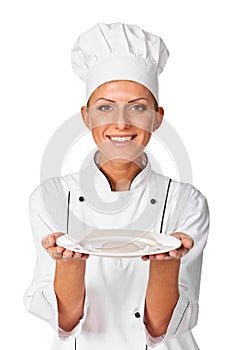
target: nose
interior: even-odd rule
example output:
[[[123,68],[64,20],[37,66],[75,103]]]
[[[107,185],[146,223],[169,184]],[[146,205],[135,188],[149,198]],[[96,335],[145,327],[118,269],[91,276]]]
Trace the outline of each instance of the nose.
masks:
[[[123,109],[121,109],[119,108],[117,113],[116,120],[115,124],[117,129],[122,130],[126,129],[127,127],[127,130],[130,126],[130,123],[128,119],[126,111]]]

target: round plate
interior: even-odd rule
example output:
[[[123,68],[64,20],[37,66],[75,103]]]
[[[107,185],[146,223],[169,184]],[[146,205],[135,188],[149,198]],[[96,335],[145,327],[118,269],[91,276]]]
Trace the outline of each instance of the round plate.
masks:
[[[137,230],[120,230],[116,229],[110,230],[94,230],[84,233],[80,233],[83,239],[79,241],[76,241],[68,235],[64,235],[57,238],[56,244],[74,252],[79,252],[92,255],[107,257],[137,257],[145,255],[164,253],[180,247],[181,241],[173,236],[164,234],[160,234],[153,232],[148,232]]]

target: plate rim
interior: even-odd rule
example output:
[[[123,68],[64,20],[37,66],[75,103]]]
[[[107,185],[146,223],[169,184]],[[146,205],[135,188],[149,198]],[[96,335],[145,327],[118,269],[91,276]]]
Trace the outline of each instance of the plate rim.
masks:
[[[178,249],[181,245],[181,241],[176,237],[170,235],[172,234],[159,233],[154,231],[132,230],[120,230],[122,231],[135,232],[135,231],[139,232],[143,232],[144,234],[148,234],[155,235],[158,237],[169,237],[170,239],[174,241],[174,248],[170,249],[160,249],[156,251],[156,246],[154,247],[155,249],[146,253],[146,254],[139,250],[135,252],[124,252],[120,253],[120,252],[116,253],[108,252],[106,247],[105,249],[104,247],[104,251],[94,252],[84,248],[80,252],[84,254],[88,254],[93,256],[106,257],[124,257],[128,258],[133,257],[137,257],[149,255],[160,254],[165,253],[169,251],[174,249]],[[79,244],[79,242],[71,238],[68,234],[64,234],[64,235],[58,237],[57,240],[58,245],[59,245],[59,241],[63,239],[67,239],[74,244]],[[86,233],[93,234],[97,232],[104,231],[120,231],[117,229],[98,229],[100,230],[96,230],[86,231]],[[65,243],[66,247],[65,245],[60,243],[65,249],[77,252],[80,250],[70,247],[69,246],[69,245]],[[172,243],[167,243],[167,245],[172,245]]]

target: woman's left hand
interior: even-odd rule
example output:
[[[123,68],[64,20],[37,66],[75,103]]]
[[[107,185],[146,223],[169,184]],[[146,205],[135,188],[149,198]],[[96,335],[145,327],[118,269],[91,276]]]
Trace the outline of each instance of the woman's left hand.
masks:
[[[194,242],[192,238],[188,235],[184,233],[180,232],[176,232],[171,234],[171,236],[173,236],[181,240],[181,247],[175,250],[172,250],[166,253],[157,254],[142,256],[142,260],[146,261],[149,260],[165,260],[176,259],[180,259],[189,252],[192,248],[194,244]]]

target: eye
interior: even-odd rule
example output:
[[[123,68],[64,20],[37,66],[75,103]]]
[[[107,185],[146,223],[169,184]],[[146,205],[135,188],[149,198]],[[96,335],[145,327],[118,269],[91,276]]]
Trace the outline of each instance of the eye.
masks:
[[[133,105],[130,109],[134,111],[143,111],[147,109],[144,105],[143,105],[135,104],[137,105]]]
[[[112,110],[112,106],[108,105],[100,105],[99,107],[98,105],[98,110],[101,111],[108,111]]]

